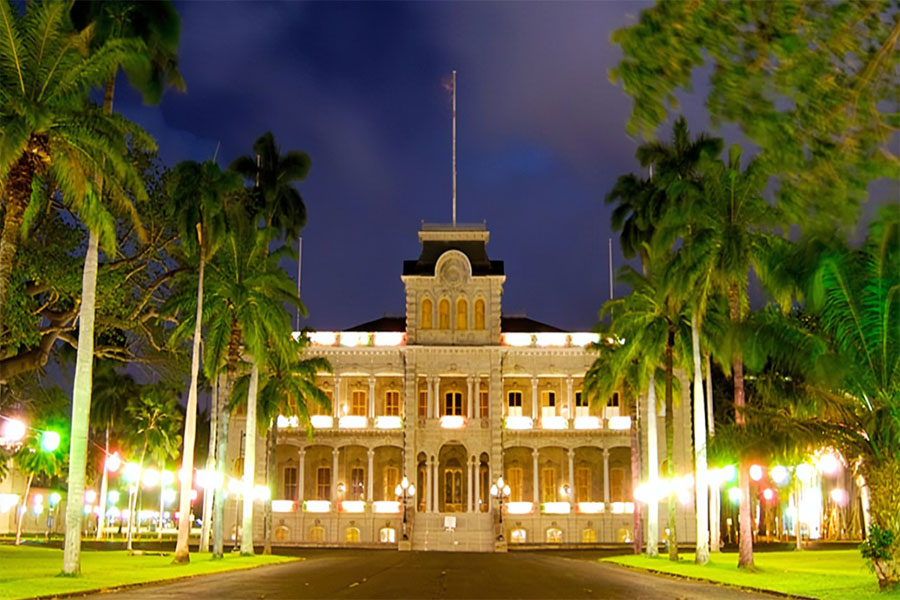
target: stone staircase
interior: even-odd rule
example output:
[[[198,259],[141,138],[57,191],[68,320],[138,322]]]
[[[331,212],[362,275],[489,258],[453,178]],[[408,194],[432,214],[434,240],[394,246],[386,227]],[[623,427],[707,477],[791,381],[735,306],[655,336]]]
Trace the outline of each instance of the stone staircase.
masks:
[[[416,515],[412,533],[412,550],[435,551],[483,552],[493,552],[495,535],[491,514],[485,513],[480,514],[474,513],[420,514]],[[452,530],[446,530],[444,516],[456,517],[456,527]]]

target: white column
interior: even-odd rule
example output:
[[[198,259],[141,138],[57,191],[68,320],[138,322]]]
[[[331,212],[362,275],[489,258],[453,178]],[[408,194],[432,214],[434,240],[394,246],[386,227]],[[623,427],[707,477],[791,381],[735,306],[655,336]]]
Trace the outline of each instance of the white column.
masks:
[[[569,449],[568,454],[568,469],[569,475],[568,480],[570,493],[569,496],[569,502],[574,505],[576,501],[575,494],[576,494],[575,485],[574,463],[575,453],[574,449]]]
[[[439,496],[438,492],[439,488],[439,471],[438,473],[439,466],[437,460],[432,456],[432,466],[434,473],[432,480],[432,485],[433,487],[432,492],[433,512],[439,512]]]
[[[603,450],[603,470],[604,502],[607,509],[610,501],[609,478],[609,449],[605,448]]]
[[[493,498],[490,493],[490,487],[488,487],[485,494],[487,499],[488,507],[488,511],[493,511]],[[493,474],[491,470],[491,464],[490,459],[487,463],[488,479],[488,484],[489,486],[494,483]]]
[[[368,408],[368,416],[370,425],[374,425],[375,413],[375,398],[376,378],[372,375],[368,380],[369,385]]]
[[[333,417],[335,420],[334,427],[338,426],[337,422],[340,416],[341,394],[340,396],[341,382],[341,376],[335,376],[334,379],[333,407]]]
[[[367,452],[367,479],[366,500],[369,506],[371,506],[373,499],[374,476],[373,467],[375,451],[370,448]]]
[[[338,476],[339,450],[338,448],[333,448],[333,466],[332,470],[331,493],[332,510],[336,510],[337,506],[338,496],[337,492]]]
[[[473,393],[473,387],[474,379],[471,377],[467,377],[467,408],[466,413],[467,419],[471,420],[474,414],[473,407],[474,402]]]
[[[481,483],[480,470],[480,462],[478,458],[479,457],[475,457],[474,468],[474,498],[473,503],[475,512],[480,512],[481,508],[479,504],[480,496],[480,487]]]
[[[473,407],[472,409],[474,418],[481,418],[481,406],[480,381],[480,377],[476,376],[473,376],[473,388],[474,392],[473,401]]]
[[[432,465],[429,459],[426,457],[425,467],[426,465],[425,482],[425,491],[419,493],[425,493],[425,512],[432,512]]]
[[[425,377],[426,385],[427,400],[426,409],[426,418],[429,419],[433,418],[433,381],[432,377]]]
[[[467,501],[467,512],[473,512],[473,480],[472,473],[473,475],[472,457],[467,458],[467,485],[466,489]]]
[[[433,380],[434,390],[433,398],[434,402],[433,409],[433,416],[435,419],[439,419],[441,415],[441,408],[440,385],[440,376],[435,376]]]
[[[540,504],[539,475],[539,450],[534,448],[533,453],[533,501],[536,505]]]
[[[538,383],[539,381],[537,377],[533,377],[531,380],[532,386],[532,418],[535,424],[536,425],[540,416],[539,410],[538,393]]]
[[[301,448],[298,453],[298,491],[297,498],[299,509],[297,509],[302,511],[302,505],[304,498],[304,481],[305,459],[305,449]]]
[[[492,379],[489,372],[487,380],[488,382],[488,419],[492,418],[492,405],[494,401],[495,394],[495,390],[493,388]],[[502,409],[501,411],[501,418],[502,416]],[[502,389],[502,383],[501,385],[501,391]]]
[[[575,417],[574,403],[573,378],[566,378],[567,402],[567,418],[571,421]]]

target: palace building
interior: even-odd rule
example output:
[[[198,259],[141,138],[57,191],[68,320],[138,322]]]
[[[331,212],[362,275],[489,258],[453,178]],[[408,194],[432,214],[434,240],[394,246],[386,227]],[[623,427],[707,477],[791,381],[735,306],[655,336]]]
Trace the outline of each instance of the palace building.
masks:
[[[591,405],[581,390],[583,377],[597,355],[585,347],[598,340],[595,333],[564,331],[528,318],[503,315],[502,298],[505,279],[503,262],[487,258],[489,233],[483,225],[423,225],[418,235],[422,250],[417,260],[404,261],[401,277],[406,287],[405,317],[382,318],[338,332],[312,332],[309,353],[329,359],[334,373],[320,374],[320,386],[332,400],[332,411],[311,410],[312,437],[294,415],[280,417],[276,451],[277,485],[273,490],[274,536],[277,544],[328,545],[394,545],[403,549],[493,551],[500,535],[507,544],[586,544],[627,542],[634,532],[629,415],[618,406],[618,397]],[[684,386],[675,417],[676,473],[691,472],[688,386]],[[235,418],[229,436],[230,464],[241,465],[243,417]],[[693,518],[690,506],[678,508],[679,540],[693,539]],[[257,483],[265,484],[264,440],[257,436]],[[502,505],[490,490],[502,476],[509,493]],[[660,462],[665,458],[663,414],[658,415]],[[404,520],[404,499],[395,492],[405,477],[409,483]],[[255,538],[262,539],[261,503],[255,519]],[[234,523],[236,503],[229,498],[227,523]],[[664,504],[660,505],[661,536],[666,526]],[[410,544],[401,543],[405,531]]]

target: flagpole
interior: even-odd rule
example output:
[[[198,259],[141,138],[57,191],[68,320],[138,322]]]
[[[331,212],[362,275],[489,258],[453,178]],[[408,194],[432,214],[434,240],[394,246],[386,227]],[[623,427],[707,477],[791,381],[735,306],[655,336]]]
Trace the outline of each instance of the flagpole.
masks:
[[[456,70],[452,70],[452,75],[452,223],[454,228],[456,227],[457,213],[456,202],[457,204],[457,176],[456,153]]]

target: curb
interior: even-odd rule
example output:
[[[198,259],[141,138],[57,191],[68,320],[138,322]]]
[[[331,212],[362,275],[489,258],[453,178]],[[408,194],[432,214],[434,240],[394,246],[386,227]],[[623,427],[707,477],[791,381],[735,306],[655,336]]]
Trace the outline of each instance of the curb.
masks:
[[[291,559],[280,563],[257,565],[210,573],[200,573],[169,578],[107,587],[94,588],[71,592],[30,597],[19,600],[51,600],[82,597],[93,594],[102,594],[147,587],[155,585],[174,583],[198,578],[251,570],[305,561],[306,557],[291,557]]]
[[[794,600],[822,600],[819,598],[788,593],[770,589],[722,582],[700,577],[685,575],[675,574],[663,571],[618,563],[611,561],[601,559],[597,562],[604,564],[627,570],[631,570],[668,578],[713,584],[717,586],[730,588],[740,590],[766,594]]]

